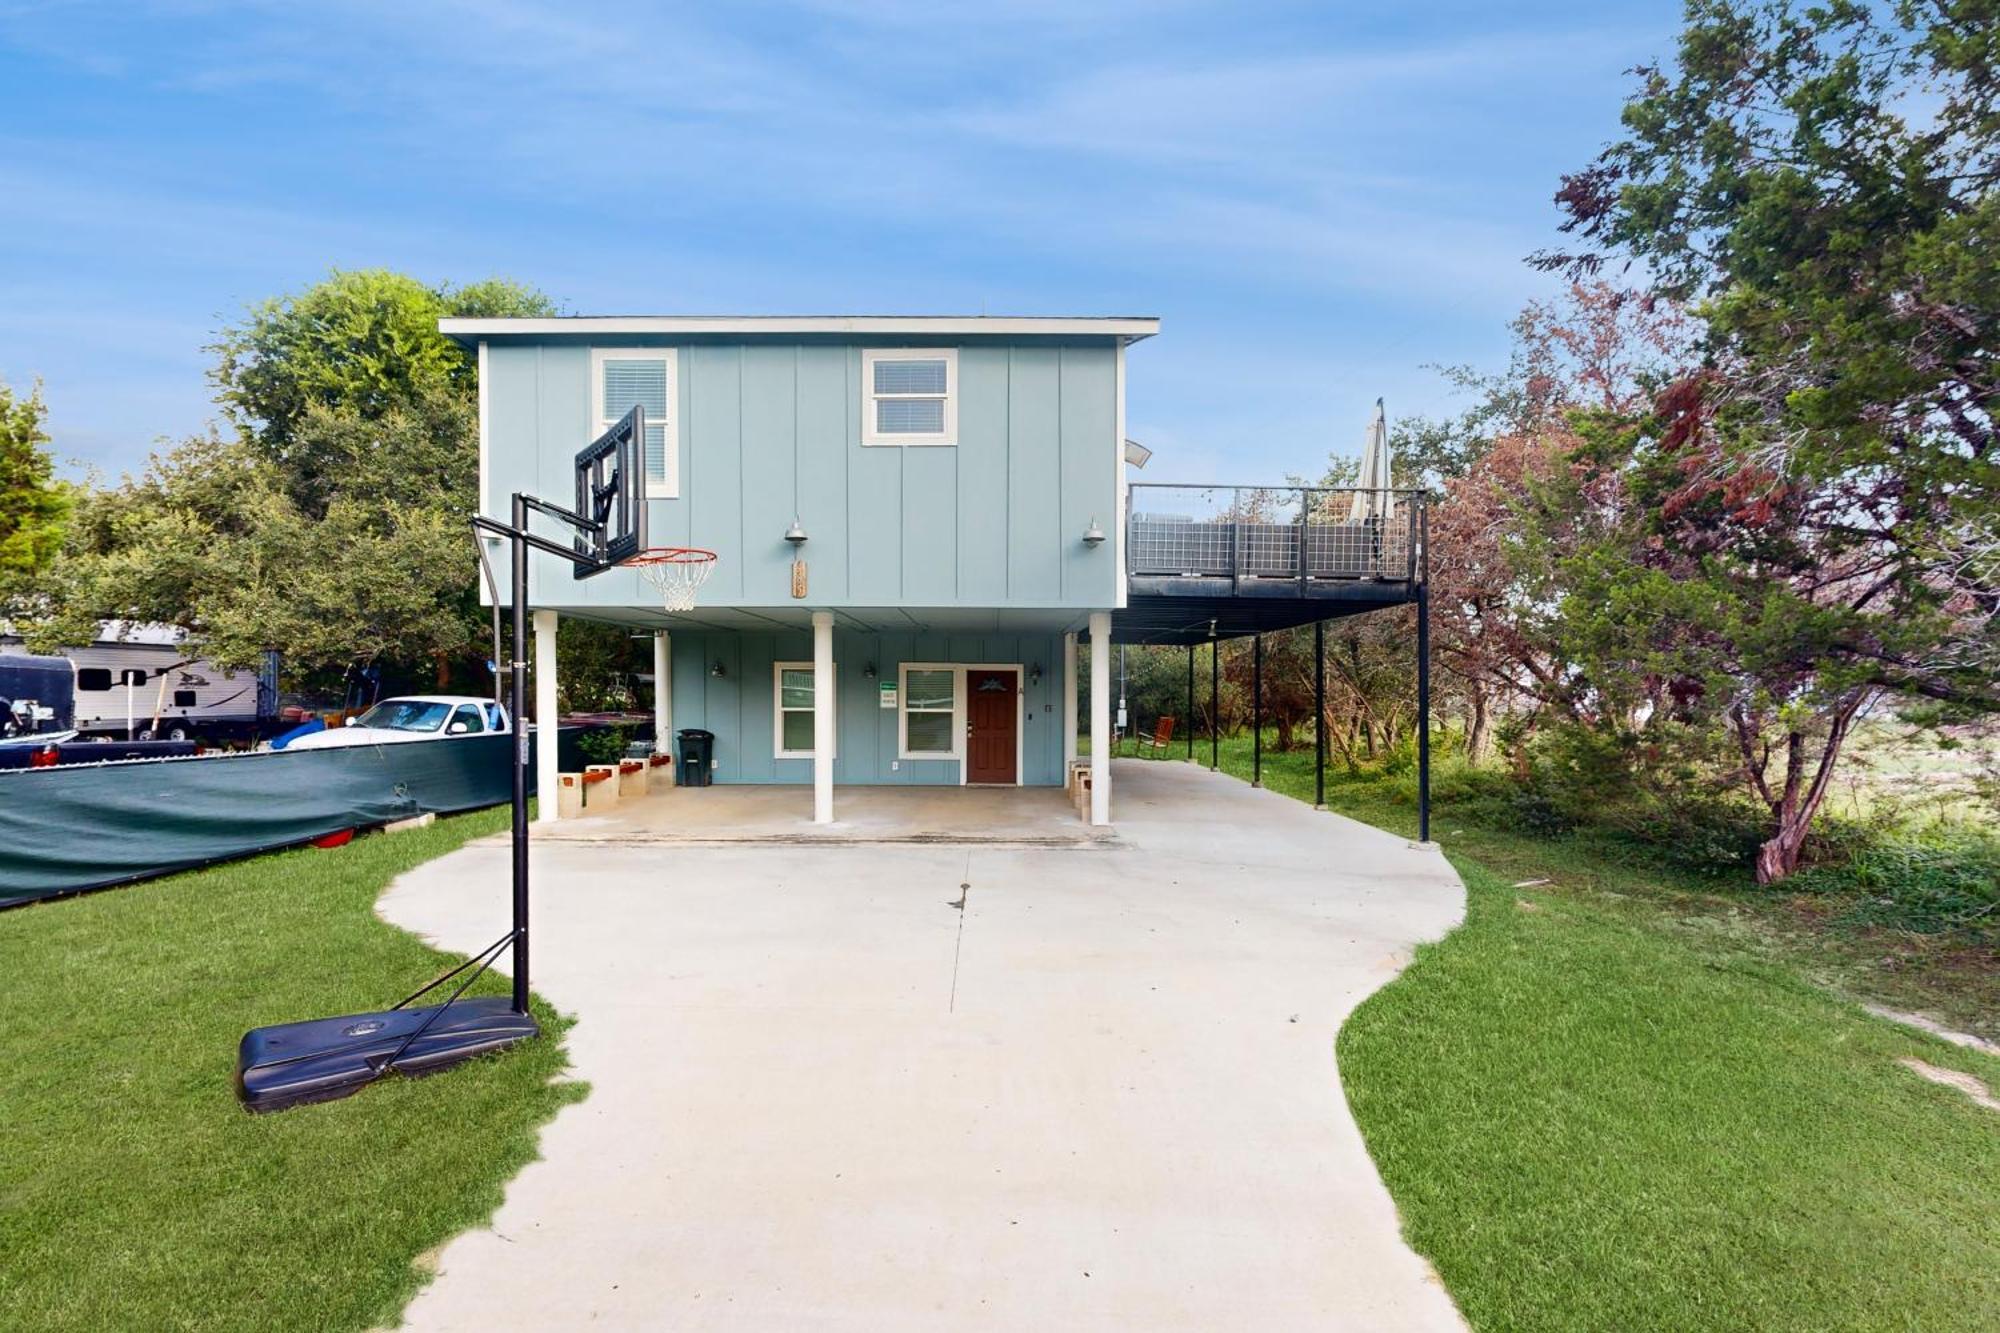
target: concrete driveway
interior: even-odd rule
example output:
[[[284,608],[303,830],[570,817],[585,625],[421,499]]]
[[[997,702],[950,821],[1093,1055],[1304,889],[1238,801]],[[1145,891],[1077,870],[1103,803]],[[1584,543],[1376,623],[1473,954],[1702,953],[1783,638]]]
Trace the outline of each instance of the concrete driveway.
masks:
[[[1334,1063],[1334,1035],[1349,1011],[1462,916],[1463,887],[1437,852],[1182,763],[1130,760],[1115,765],[1117,839],[1073,846],[789,844],[708,846],[553,841],[536,850],[535,986],[580,1020],[569,1039],[576,1072],[594,1091],[545,1130],[542,1157],[513,1182],[491,1228],[457,1238],[406,1317],[413,1328],[988,1329],[1459,1329],[1458,1314],[1425,1264],[1400,1241],[1397,1218],[1348,1114]],[[461,951],[488,943],[506,916],[505,845],[466,848],[399,880],[381,904],[388,919]]]

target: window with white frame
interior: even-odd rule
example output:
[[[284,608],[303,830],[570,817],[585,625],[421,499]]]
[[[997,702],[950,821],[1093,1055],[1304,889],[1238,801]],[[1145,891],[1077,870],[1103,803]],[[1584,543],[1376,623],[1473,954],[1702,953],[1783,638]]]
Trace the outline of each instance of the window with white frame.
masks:
[[[900,758],[948,758],[956,756],[959,730],[958,670],[950,666],[906,665],[902,668],[901,699],[901,737]]]
[[[871,349],[862,351],[864,400],[863,443],[867,445],[952,445],[956,443],[958,374],[957,349]]]
[[[815,754],[815,712],[816,706],[813,662],[776,662],[773,667],[774,709],[774,755],[779,758],[813,758]]]
[[[648,498],[676,498],[678,496],[678,456],[675,417],[677,410],[677,352],[670,348],[630,349],[597,348],[592,351],[592,412],[590,438],[594,438],[623,418],[635,406],[643,406],[646,424],[642,453]]]

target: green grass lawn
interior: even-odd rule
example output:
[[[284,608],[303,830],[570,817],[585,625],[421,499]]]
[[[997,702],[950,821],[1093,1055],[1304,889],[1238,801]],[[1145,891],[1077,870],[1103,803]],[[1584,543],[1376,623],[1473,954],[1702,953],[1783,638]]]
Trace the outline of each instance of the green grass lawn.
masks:
[[[1481,823],[1440,800],[1433,810],[1432,835],[1456,861],[1470,860],[1512,881],[1555,878],[1563,892],[1589,895],[1604,908],[1624,907],[1639,918],[1699,945],[1719,943],[1734,955],[1754,955],[1857,998],[1932,1014],[1960,1028],[2000,1042],[2000,955],[1990,932],[1983,936],[1924,934],[1856,921],[1848,901],[1757,888],[1748,878],[1718,879],[1663,865],[1648,849],[1589,834],[1543,837]],[[1331,808],[1383,828],[1414,836],[1417,823],[1410,780],[1351,774],[1329,762],[1326,799]],[[1310,803],[1314,796],[1313,751],[1274,752],[1267,737],[1263,768],[1265,786]],[[1252,769],[1249,737],[1226,737],[1219,746],[1222,770],[1247,780]],[[1196,739],[1195,760],[1205,766],[1209,752],[1206,737]],[[1178,743],[1169,753],[1177,759],[1186,752]]]
[[[363,1329],[388,1325],[420,1283],[424,1253],[491,1214],[506,1180],[535,1155],[537,1129],[582,1088],[552,1080],[564,1067],[558,1015],[538,1006],[543,1039],[425,1080],[388,1079],[347,1100],[254,1117],[241,1110],[230,1083],[238,1038],[251,1026],[384,1007],[455,962],[373,916],[373,903],[395,874],[507,825],[504,809],[457,817],[407,834],[367,836],[342,849],[294,851],[0,914],[0,974],[6,1002],[0,1049],[0,1329]],[[507,885],[494,884],[493,935],[506,929]],[[504,993],[505,984],[490,976],[476,989]]]
[[[2000,1063],[1868,1016],[1804,965],[1810,941],[1773,934],[1756,913],[1734,919],[1703,901],[1723,892],[1647,872],[1590,846],[1463,827],[1440,807],[1432,824],[1469,888],[1468,921],[1357,1010],[1338,1040],[1345,1090],[1415,1247],[1430,1258],[1472,1324],[1482,1329],[1991,1329],[2000,1306],[2000,1117],[1898,1065],[1901,1056],[1973,1074],[2000,1091]],[[1414,831],[1414,813],[1390,784],[1334,780],[1328,804],[1402,833]],[[1311,752],[1266,756],[1266,785],[1311,800]],[[1247,777],[1249,743],[1224,741],[1223,768]]]

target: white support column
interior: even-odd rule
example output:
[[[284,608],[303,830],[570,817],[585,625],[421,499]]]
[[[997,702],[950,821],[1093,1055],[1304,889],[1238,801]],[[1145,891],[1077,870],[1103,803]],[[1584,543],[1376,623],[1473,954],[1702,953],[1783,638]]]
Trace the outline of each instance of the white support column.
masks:
[[[537,822],[553,822],[558,818],[557,651],[558,614],[553,610],[536,610],[531,613],[534,644],[534,719],[538,736],[536,793],[538,802]]]
[[[1078,636],[1073,630],[1064,634],[1062,674],[1063,781],[1068,785],[1070,769],[1077,757],[1078,696],[1077,661]]]
[[[1110,618],[1109,612],[1093,612],[1089,617],[1091,688],[1091,825],[1101,826],[1110,824],[1111,781],[1109,767],[1111,745]]]
[[[654,693],[653,706],[655,735],[654,752],[671,756],[675,753],[672,720],[672,672],[671,637],[669,631],[659,630],[653,635],[653,659]],[[673,773],[677,765],[669,765],[658,772]]]
[[[836,695],[833,654],[833,616],[831,612],[817,611],[812,614],[814,661],[814,823],[829,824],[833,822],[833,784]]]

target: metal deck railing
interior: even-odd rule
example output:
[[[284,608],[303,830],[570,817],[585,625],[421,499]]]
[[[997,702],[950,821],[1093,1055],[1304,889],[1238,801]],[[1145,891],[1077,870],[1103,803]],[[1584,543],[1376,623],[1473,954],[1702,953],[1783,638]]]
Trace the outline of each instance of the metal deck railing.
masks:
[[[1136,483],[1130,486],[1126,540],[1127,571],[1130,575],[1298,581],[1301,585],[1324,580],[1374,580],[1416,582],[1423,577],[1422,549],[1426,531],[1423,491],[1304,487],[1247,487]]]

